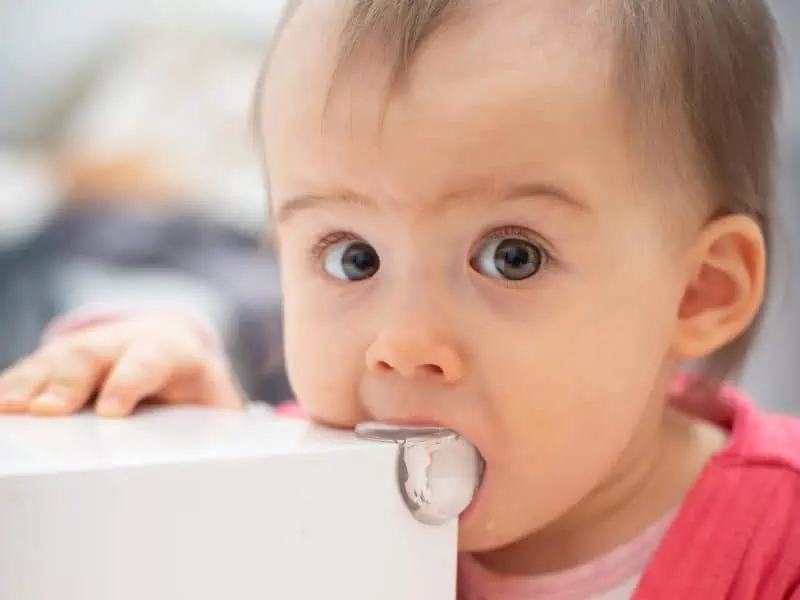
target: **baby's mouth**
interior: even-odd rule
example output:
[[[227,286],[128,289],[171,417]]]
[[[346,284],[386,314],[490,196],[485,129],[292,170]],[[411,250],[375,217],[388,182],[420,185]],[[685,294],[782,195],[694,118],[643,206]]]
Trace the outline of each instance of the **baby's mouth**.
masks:
[[[485,466],[484,460],[474,444],[453,430],[441,427],[416,427],[370,422],[357,425],[356,433],[360,438],[398,444],[398,481],[403,498],[415,518],[420,522],[431,525],[441,525],[456,518],[469,507],[482,482]]]

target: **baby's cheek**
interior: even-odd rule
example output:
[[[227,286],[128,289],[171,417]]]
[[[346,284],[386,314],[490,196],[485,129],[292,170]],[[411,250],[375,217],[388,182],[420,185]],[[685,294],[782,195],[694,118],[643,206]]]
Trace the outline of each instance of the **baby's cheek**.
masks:
[[[358,396],[358,384],[363,358],[359,360],[356,351],[347,344],[347,338],[335,332],[329,332],[308,320],[293,320],[288,314],[285,325],[285,345],[287,373],[298,404],[315,420],[338,427],[352,427],[359,422],[366,420]]]
[[[546,346],[529,346],[528,353],[518,352],[531,367],[506,373],[505,377],[495,379],[490,399],[492,412],[487,487],[481,513],[461,534],[465,550],[490,549],[530,535],[562,517],[580,503],[610,477],[641,421],[653,377],[652,370],[644,370],[634,378],[623,361],[601,360],[608,355],[588,345],[582,348],[573,343],[568,354],[554,341]]]

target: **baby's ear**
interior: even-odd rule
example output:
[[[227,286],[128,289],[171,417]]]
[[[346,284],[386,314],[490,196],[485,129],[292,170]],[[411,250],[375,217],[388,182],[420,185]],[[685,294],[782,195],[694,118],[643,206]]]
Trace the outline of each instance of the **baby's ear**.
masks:
[[[762,230],[752,218],[742,215],[733,215],[715,219],[701,231],[692,250],[685,293],[680,306],[678,325],[672,351],[680,358],[688,360],[705,358],[734,340],[752,324],[763,302],[765,291],[766,267],[766,245]]]

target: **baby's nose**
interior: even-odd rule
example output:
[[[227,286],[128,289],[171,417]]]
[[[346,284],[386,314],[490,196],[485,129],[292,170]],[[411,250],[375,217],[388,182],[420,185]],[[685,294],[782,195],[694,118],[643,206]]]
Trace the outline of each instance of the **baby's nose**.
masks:
[[[431,381],[449,385],[456,384],[464,378],[464,366],[460,354],[453,345],[430,332],[419,329],[413,330],[406,328],[386,331],[370,346],[366,356],[367,366],[371,371],[378,373],[396,373],[404,377]]]

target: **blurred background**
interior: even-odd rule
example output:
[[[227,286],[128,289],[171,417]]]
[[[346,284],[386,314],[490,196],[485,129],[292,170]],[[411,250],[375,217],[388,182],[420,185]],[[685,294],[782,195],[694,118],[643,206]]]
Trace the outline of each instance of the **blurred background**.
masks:
[[[282,0],[0,0],[0,335],[0,369],[36,347],[44,327],[54,316],[70,311],[163,307],[192,311],[222,333],[245,390],[254,398],[276,403],[290,397],[281,362],[280,292],[275,261],[263,242],[266,198],[249,120],[251,98],[269,37],[282,12]]]
[[[280,291],[274,258],[261,240],[265,219],[266,196],[249,126],[250,99],[265,49],[283,6],[280,0],[0,0],[0,340],[0,369],[35,348],[46,324],[59,313],[90,308],[176,307],[191,310],[221,331],[245,389],[253,398],[276,404],[289,396],[281,359]],[[800,343],[800,290],[795,282],[800,256],[800,209],[795,199],[800,192],[800,1],[772,0],[771,4],[783,29],[787,99],[782,122],[781,211],[777,276],[764,337],[745,375],[744,384],[767,407],[800,414],[800,371],[797,359]]]

